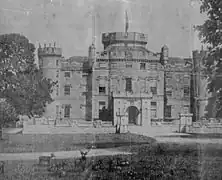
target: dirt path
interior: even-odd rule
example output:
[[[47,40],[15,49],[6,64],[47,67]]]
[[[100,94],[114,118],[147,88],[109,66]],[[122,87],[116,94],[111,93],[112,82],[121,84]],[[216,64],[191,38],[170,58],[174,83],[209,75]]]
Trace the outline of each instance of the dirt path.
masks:
[[[50,156],[51,153],[49,152],[35,152],[31,153],[0,153],[0,161],[13,160],[36,160],[40,157],[38,156]],[[92,156],[102,156],[124,154],[131,154],[126,152],[120,151],[119,151],[111,149],[94,149],[90,151],[88,155],[89,157]],[[53,152],[55,155],[57,159],[72,158],[76,158],[80,157],[80,151],[62,151],[58,152]]]

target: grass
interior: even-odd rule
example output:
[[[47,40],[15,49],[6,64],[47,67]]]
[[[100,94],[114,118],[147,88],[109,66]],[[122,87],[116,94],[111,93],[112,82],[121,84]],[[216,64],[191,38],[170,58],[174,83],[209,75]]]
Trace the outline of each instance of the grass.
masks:
[[[87,165],[84,171],[79,169],[80,165],[74,166],[74,172],[68,174],[65,177],[61,178],[56,175],[49,174],[46,169],[36,166],[37,161],[7,161],[5,175],[0,175],[0,179],[9,180],[14,180],[45,179],[49,180],[66,179],[89,179],[89,176],[93,176],[94,178],[99,180],[106,179],[108,180],[127,179],[187,179],[203,180],[212,179],[222,179],[222,145],[216,144],[203,144],[191,143],[187,144],[167,143],[158,143],[153,139],[151,138],[133,134],[83,134],[79,134],[75,135],[42,135],[28,136],[24,135],[1,142],[0,147],[1,152],[15,152],[46,151],[70,150],[76,148],[80,148],[93,141],[99,146],[108,148],[118,146],[116,149],[123,151],[133,152],[133,155],[96,157],[87,158]],[[119,157],[130,162],[130,166],[119,170],[110,171],[108,167],[108,161],[111,160],[115,162]],[[104,167],[96,170],[96,171],[92,169],[93,165],[99,161],[100,159]],[[58,160],[60,161],[64,161],[69,165],[74,163],[75,159],[69,159],[67,160]],[[16,149],[17,144],[22,144],[21,149]],[[32,146],[26,146],[30,144]]]
[[[124,155],[88,158],[87,161],[88,164],[86,169],[80,173],[81,170],[75,172],[65,177],[61,178],[47,174],[40,173],[36,173],[36,161],[10,161],[6,162],[6,175],[1,177],[0,178],[7,180],[10,176],[17,180],[24,179],[48,179],[46,180],[55,179],[87,179],[86,176],[88,175],[94,176],[94,179],[100,180],[104,179],[111,180],[133,179],[132,175],[136,179],[173,179],[185,179],[205,180],[212,179],[222,179],[222,152],[221,148],[214,144],[205,145],[193,144],[159,143],[153,143],[155,144],[143,145],[134,145],[130,147],[119,147],[132,152],[136,152],[136,154],[130,155]],[[130,162],[130,167],[122,168],[121,170],[109,171],[108,166],[108,160],[116,161],[117,158],[121,158]],[[103,164],[103,168],[92,170],[93,165],[92,161],[93,159],[96,164],[100,159]],[[65,162],[73,163],[74,159],[70,159]],[[76,169],[80,167],[77,165]]]
[[[10,161],[6,162],[6,169],[5,176],[0,177],[0,179],[14,179],[19,180],[24,179],[39,179],[37,180],[46,179],[48,180],[53,179],[87,179],[86,176],[92,176],[97,180],[101,179],[113,180],[132,179],[132,176],[137,179],[186,179],[204,180],[211,179],[222,179],[222,154],[219,148],[214,148],[213,145],[203,147],[196,144],[184,144],[184,145],[172,143],[168,144],[162,143],[155,143],[151,145],[133,145],[130,150],[128,146],[128,150],[132,152],[136,152],[136,154],[130,155],[124,155],[100,157],[93,157],[87,159],[88,166],[84,171],[78,170],[79,166],[76,166],[76,171],[62,178],[47,174],[43,174],[44,170],[40,170],[40,174],[36,172],[36,165],[37,161]],[[117,158],[121,158],[130,162],[130,166],[117,171],[109,171],[108,166],[108,160],[113,160],[114,162]],[[92,169],[93,161],[97,163],[100,159],[105,167],[94,171]],[[75,159],[70,159],[68,160],[60,160],[69,163],[73,163]]]
[[[99,148],[109,148],[123,145],[128,146],[133,144],[137,144],[152,143],[156,141],[152,138],[148,137],[129,133],[125,134],[80,134],[48,135],[12,135],[6,140],[0,142],[0,153],[10,153],[33,152],[48,152],[63,151],[78,150],[87,145],[92,144]]]

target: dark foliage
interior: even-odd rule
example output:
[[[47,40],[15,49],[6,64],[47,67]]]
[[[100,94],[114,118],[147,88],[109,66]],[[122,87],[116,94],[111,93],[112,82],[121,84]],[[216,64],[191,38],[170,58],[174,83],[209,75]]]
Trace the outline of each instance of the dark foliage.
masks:
[[[5,34],[0,36],[0,97],[6,99],[16,110],[17,114],[30,116],[37,115],[42,115],[46,103],[51,103],[52,99],[50,94],[52,90],[55,83],[50,80],[43,77],[40,71],[37,67],[35,63],[35,48],[33,44],[24,36],[19,34]]]
[[[213,116],[220,117],[222,117],[222,86],[221,82],[222,78],[222,66],[221,62],[222,58],[222,10],[221,12],[222,6],[222,1],[220,0],[201,0],[201,7],[200,9],[201,13],[206,13],[207,15],[207,19],[204,23],[203,25],[196,27],[200,31],[199,35],[202,40],[202,42],[208,45],[208,49],[209,53],[205,59],[206,59],[205,64],[205,73],[208,78],[208,91],[214,94],[212,94],[214,99],[215,99],[213,105],[215,105],[215,112]],[[211,105],[212,106],[212,102]]]

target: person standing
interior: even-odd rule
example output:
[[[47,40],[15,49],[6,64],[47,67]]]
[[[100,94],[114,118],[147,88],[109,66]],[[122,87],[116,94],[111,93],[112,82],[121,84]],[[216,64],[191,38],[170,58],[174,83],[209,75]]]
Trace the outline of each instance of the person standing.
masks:
[[[119,134],[120,133],[121,121],[121,116],[119,115],[120,116],[117,115],[116,129],[116,133]]]

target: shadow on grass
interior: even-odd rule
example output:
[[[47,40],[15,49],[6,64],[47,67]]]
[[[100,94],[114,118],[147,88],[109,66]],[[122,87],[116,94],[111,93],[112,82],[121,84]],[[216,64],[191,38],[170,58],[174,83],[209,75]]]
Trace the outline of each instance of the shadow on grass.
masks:
[[[152,138],[135,134],[127,133],[125,134],[74,134],[66,135],[68,134],[62,135],[15,135],[11,136],[6,140],[0,142],[0,153],[11,153],[34,152],[46,152],[65,151],[78,150],[83,148],[83,147],[91,145],[96,146],[96,148],[113,148],[121,146],[128,146],[142,144],[150,144],[156,142],[156,140]]]
[[[222,134],[220,133],[221,134],[217,133],[218,134],[212,133],[186,133],[188,134],[181,135],[177,134],[179,135],[175,134],[176,135],[171,135],[167,136],[169,135],[163,136],[165,135],[161,136],[156,136],[159,137],[168,137],[179,138],[183,138],[198,139],[208,139],[212,138],[216,139],[220,139],[222,138]]]

